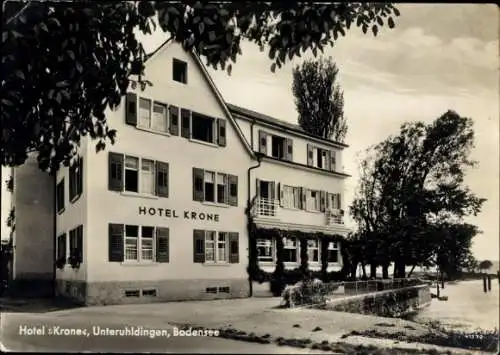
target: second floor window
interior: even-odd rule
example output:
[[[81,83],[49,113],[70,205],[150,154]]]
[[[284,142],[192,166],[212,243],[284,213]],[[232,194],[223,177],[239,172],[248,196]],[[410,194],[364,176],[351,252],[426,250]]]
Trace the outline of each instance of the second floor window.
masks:
[[[238,180],[237,176],[218,172],[194,168],[193,169],[193,200],[196,201],[209,202],[223,204],[227,204],[231,206],[237,206],[238,192]]]
[[[307,165],[309,166],[318,168],[330,171],[337,171],[337,163],[336,158],[337,152],[334,150],[329,150],[322,148],[316,147],[310,144],[307,144]]]
[[[260,129],[259,134],[259,152],[266,155],[280,160],[293,161],[293,141],[291,138],[287,138],[280,136],[268,133]]]
[[[307,210],[314,211],[321,211],[321,195],[320,191],[307,189],[306,192],[306,204]]]
[[[215,143],[215,122],[214,118],[198,114],[193,112],[192,114],[191,125],[192,132],[191,137],[193,139],[210,143]]]
[[[168,197],[168,175],[169,167],[168,163],[141,158],[133,156],[110,152],[108,157],[109,161],[109,177],[108,188],[112,191],[125,191],[159,196],[160,197]]]
[[[65,205],[65,186],[64,179],[63,179],[57,184],[56,191],[56,196],[57,212],[60,213],[64,211]]]

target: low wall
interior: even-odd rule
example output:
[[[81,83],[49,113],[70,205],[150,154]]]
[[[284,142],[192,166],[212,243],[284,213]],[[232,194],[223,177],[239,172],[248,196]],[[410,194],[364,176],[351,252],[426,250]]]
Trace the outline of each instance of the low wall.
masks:
[[[416,312],[420,309],[429,305],[431,301],[430,285],[418,285],[397,289],[370,293],[338,300],[333,299],[324,305],[320,305],[315,308],[353,313],[365,314],[389,317],[400,317],[411,313]]]

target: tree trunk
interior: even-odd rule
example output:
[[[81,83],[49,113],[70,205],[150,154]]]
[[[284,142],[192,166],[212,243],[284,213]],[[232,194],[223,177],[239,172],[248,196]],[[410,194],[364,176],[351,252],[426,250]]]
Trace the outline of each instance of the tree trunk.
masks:
[[[405,278],[405,271],[406,265],[404,261],[402,260],[397,260],[394,265],[394,278]]]
[[[414,265],[413,265],[411,270],[410,271],[407,276],[409,278],[414,270],[416,266]]]
[[[370,265],[370,277],[374,279],[376,278],[376,272],[377,266],[376,264],[372,262]]]
[[[362,278],[365,279],[367,278],[365,264],[363,263],[361,263],[362,267]]]
[[[389,274],[388,270],[389,268],[389,263],[385,263],[387,264],[382,265],[382,275],[383,279],[387,279],[389,278]]]

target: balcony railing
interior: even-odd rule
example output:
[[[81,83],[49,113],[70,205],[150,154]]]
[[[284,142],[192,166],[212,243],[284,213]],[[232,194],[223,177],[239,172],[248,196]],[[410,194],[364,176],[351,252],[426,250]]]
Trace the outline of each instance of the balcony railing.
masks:
[[[255,207],[255,212],[257,216],[264,217],[276,217],[279,205],[279,202],[276,200],[265,198],[259,198],[256,200]]]

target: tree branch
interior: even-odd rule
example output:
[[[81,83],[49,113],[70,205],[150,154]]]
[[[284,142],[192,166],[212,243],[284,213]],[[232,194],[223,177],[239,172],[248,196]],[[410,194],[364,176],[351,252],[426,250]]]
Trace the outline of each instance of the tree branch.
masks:
[[[14,20],[20,16],[31,3],[33,1],[28,1],[25,6],[22,7],[15,15],[8,19],[7,18],[6,25],[7,25]],[[4,10],[7,3],[7,0],[4,4],[3,9]]]

